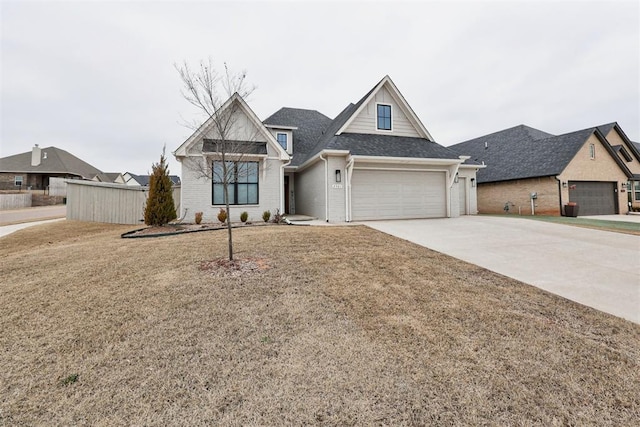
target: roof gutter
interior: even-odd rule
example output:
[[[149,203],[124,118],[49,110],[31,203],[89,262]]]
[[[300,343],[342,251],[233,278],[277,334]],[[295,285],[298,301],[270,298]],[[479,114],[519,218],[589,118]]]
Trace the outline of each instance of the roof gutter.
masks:
[[[397,157],[370,156],[358,155],[352,155],[351,157],[355,160],[361,162],[396,164],[411,164],[428,165],[449,166],[462,164],[467,159],[449,159],[427,158]]]
[[[302,164],[296,167],[296,170],[300,171],[303,170],[320,159],[323,160],[327,160],[322,158],[323,155],[328,155],[345,156],[351,153],[347,150],[323,150],[306,161]]]
[[[353,171],[353,166],[355,161],[352,156],[350,157],[345,167],[345,222],[351,222],[351,178]]]

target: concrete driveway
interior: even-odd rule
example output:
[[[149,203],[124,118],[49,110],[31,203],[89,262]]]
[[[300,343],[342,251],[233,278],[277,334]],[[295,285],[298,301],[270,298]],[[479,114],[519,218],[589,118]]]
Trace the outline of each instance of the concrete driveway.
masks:
[[[640,236],[581,228],[526,219],[477,216],[465,216],[460,218],[442,219],[383,221],[365,222],[367,226],[477,265],[594,308],[640,324]]]

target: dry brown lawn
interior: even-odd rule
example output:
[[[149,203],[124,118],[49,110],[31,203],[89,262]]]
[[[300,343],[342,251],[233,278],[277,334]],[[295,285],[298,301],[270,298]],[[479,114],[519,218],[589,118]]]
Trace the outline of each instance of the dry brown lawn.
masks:
[[[26,229],[0,239],[0,425],[545,425],[636,425],[640,416],[640,326],[563,299],[455,259],[363,227],[304,227],[282,226],[248,228],[235,231],[237,257],[248,259],[244,269],[229,273],[208,261],[225,256],[226,235],[219,231],[149,239],[120,239],[126,227],[65,221]]]

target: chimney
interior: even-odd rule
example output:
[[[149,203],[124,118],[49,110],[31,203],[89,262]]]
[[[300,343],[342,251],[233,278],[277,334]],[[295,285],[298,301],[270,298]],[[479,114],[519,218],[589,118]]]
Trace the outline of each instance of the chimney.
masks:
[[[38,145],[36,143],[32,150],[32,154],[31,165],[34,166],[39,166],[41,162],[41,150]]]

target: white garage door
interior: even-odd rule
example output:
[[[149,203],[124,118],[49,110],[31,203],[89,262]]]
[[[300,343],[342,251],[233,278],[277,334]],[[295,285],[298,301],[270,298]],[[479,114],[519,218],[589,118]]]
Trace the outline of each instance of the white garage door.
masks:
[[[428,218],[433,217],[446,217],[445,172],[388,171],[366,170],[354,170],[352,178],[351,190],[352,198],[352,212],[353,220]]]

